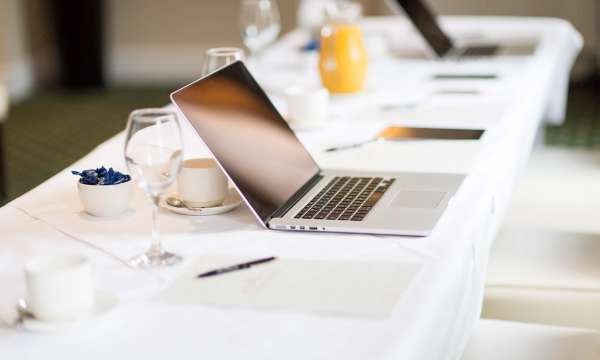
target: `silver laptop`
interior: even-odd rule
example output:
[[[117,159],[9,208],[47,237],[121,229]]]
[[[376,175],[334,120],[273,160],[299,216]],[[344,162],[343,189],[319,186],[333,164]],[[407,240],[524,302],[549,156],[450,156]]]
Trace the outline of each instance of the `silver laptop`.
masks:
[[[211,74],[171,94],[171,99],[195,129],[261,224],[270,229],[298,231],[319,231],[424,236],[430,234],[463,180],[465,175],[418,173],[342,171],[321,169],[316,163],[242,63],[238,61]]]
[[[464,41],[458,44],[449,37],[441,28],[437,22],[435,15],[425,2],[425,0],[387,0],[387,2],[392,8],[396,9],[398,5],[402,8],[408,17],[438,57],[445,58],[462,59],[472,57],[479,57],[503,55],[508,56],[523,56],[533,54],[537,46],[537,40],[529,38],[513,39],[507,39],[506,43],[502,44],[482,41]]]

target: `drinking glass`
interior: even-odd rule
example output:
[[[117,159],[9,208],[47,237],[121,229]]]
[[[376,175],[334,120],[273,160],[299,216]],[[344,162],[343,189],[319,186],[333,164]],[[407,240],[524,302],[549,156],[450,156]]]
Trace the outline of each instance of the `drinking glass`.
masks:
[[[223,47],[219,48],[212,48],[207,51],[204,60],[202,71],[202,75],[205,76],[213,72],[238,60],[244,60],[244,54],[243,50],[238,48],[232,47]]]
[[[280,18],[276,0],[241,0],[240,26],[243,42],[250,51],[252,56],[258,56],[262,50],[275,41],[281,29]]]
[[[164,250],[160,238],[160,233],[158,219],[159,201],[164,192],[175,180],[181,168],[182,162],[182,143],[180,127],[175,112],[164,109],[140,109],[132,112],[129,117],[126,132],[126,139],[124,152],[126,164],[130,172],[139,185],[146,193],[152,204],[152,235],[150,248],[146,252],[131,259],[129,264],[138,268],[148,268],[173,265],[181,261],[182,257]]]

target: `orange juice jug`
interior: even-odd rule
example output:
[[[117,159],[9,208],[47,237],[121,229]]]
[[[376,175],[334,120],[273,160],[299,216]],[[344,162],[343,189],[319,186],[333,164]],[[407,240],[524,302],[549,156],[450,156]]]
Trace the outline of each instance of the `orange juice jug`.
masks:
[[[363,41],[362,33],[359,27],[355,25],[345,24],[334,24],[324,27],[322,33],[321,48],[319,66],[321,78],[324,86],[332,93],[354,93],[359,92],[363,89],[366,78],[367,70],[367,57]]]

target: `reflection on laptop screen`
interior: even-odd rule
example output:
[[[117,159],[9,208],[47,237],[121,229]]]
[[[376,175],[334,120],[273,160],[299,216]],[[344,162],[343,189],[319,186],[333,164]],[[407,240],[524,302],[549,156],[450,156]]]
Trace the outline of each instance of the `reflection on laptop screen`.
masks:
[[[436,18],[433,13],[424,2],[426,0],[396,0],[401,7],[415,26],[421,33],[427,42],[436,53],[440,57],[444,56],[453,46],[451,39],[448,37],[438,25]]]
[[[319,172],[318,166],[277,111],[242,63],[238,61],[172,94],[172,98],[202,139],[260,217],[264,222],[308,181]]]

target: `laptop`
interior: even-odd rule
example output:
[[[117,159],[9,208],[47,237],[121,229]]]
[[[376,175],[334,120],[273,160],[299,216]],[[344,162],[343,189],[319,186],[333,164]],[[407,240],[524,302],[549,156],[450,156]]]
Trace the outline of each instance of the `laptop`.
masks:
[[[350,171],[321,169],[276,109],[242,62],[237,61],[172,93],[171,99],[210,150],[221,168],[233,184],[258,220],[264,227],[278,230],[340,232],[421,236],[430,234],[462,182],[465,175],[456,174]]]
[[[460,59],[472,57],[476,57],[497,56],[501,55],[508,56],[524,56],[533,54],[537,46],[537,42],[533,39],[513,39],[511,43],[501,44],[486,42],[477,42],[457,44],[442,30],[438,23],[434,14],[427,4],[422,0],[386,0],[391,7],[396,8],[396,4],[402,8],[410,20],[422,35],[433,51],[440,58]]]

